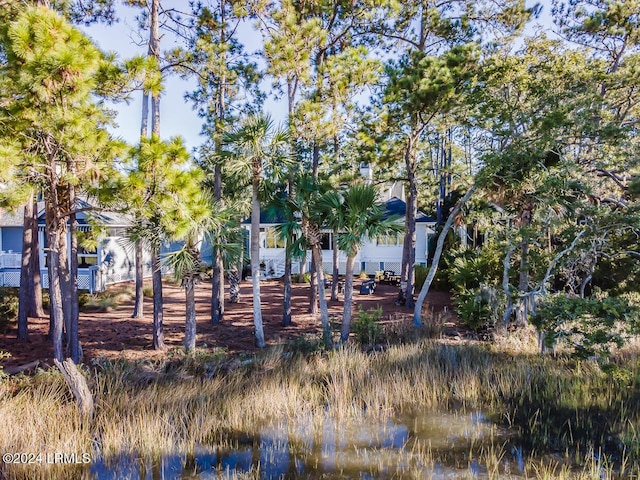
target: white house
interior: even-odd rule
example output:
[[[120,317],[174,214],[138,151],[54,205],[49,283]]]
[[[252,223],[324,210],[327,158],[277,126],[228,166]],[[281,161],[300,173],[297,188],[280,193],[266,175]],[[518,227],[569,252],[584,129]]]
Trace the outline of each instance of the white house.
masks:
[[[365,241],[356,258],[356,271],[363,271],[372,276],[376,271],[391,270],[399,274],[401,270],[404,232],[396,235],[387,235],[381,238],[369,239]],[[261,213],[260,236],[260,261],[267,277],[279,277],[284,274],[285,254],[284,242],[277,237],[276,230],[278,219],[271,220]],[[416,264],[426,265],[428,256],[428,248],[429,236],[435,233],[432,228],[435,224],[435,220],[422,212],[418,212],[416,223]],[[404,225],[404,218],[406,214],[406,203],[395,195],[385,201],[386,211],[386,216],[399,216],[398,222]],[[327,272],[333,271],[333,255],[332,246],[333,232],[326,230],[323,237],[323,269]],[[340,251],[339,262],[339,273],[344,274],[346,270],[346,255]],[[292,273],[300,273],[301,261],[294,261],[292,265]],[[307,255],[307,272],[310,269],[310,251]],[[393,194],[397,191],[392,187],[389,191]]]

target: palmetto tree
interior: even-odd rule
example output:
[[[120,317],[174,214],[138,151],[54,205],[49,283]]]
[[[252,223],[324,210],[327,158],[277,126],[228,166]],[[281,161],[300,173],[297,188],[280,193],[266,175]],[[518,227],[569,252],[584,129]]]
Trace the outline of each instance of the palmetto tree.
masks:
[[[172,269],[176,278],[185,290],[185,304],[186,308],[184,345],[186,353],[191,353],[195,350],[196,338],[195,287],[202,277],[206,268],[201,259],[201,246],[207,232],[221,223],[210,207],[211,201],[200,191],[196,176],[198,171],[183,172],[183,174],[192,176],[195,181],[191,181],[186,184],[186,188],[182,190],[181,201],[184,202],[181,221],[178,229],[172,232],[174,238],[184,240],[182,248],[175,252],[170,253],[167,257],[167,263]]]
[[[326,225],[338,234],[337,246],[347,254],[343,315],[341,330],[341,341],[346,342],[349,337],[352,314],[353,279],[355,259],[362,245],[366,238],[374,239],[382,235],[392,234],[401,231],[401,226],[397,222],[397,217],[387,217],[384,206],[378,201],[378,195],[375,187],[362,183],[356,183],[343,192],[333,190],[320,197],[317,207],[324,212],[327,219]]]
[[[272,179],[289,160],[289,145],[286,131],[276,128],[271,118],[263,114],[248,116],[237,128],[224,136],[223,141],[225,145],[225,156],[233,162],[229,167],[237,174],[250,179],[252,195],[251,210],[250,252],[253,289],[253,310],[256,346],[262,349],[265,345],[262,321],[260,293],[260,257],[259,232],[261,203],[260,199],[261,193],[268,187],[265,177]]]
[[[310,174],[304,174],[295,180],[292,190],[286,200],[286,210],[292,214],[297,220],[297,222],[287,222],[287,226],[292,232],[298,229],[302,234],[305,244],[304,248],[309,248],[316,265],[322,266],[322,228],[327,224],[327,217],[332,213],[325,205],[331,203],[324,197],[333,194],[332,186],[327,182],[323,182],[316,179]],[[320,316],[323,332],[323,339],[326,347],[331,348],[333,343],[330,328],[327,303],[324,286],[324,273],[322,268],[318,268],[318,280],[316,285],[320,310]],[[299,227],[294,225],[299,222]]]

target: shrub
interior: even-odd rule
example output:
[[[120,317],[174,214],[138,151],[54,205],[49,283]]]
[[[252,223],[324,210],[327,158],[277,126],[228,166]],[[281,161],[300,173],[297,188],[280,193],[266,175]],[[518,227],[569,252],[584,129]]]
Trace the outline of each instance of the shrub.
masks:
[[[545,334],[545,345],[551,348],[561,341],[567,344],[572,350],[573,355],[580,358],[587,358],[593,356],[608,357],[612,346],[623,346],[625,333],[637,334],[640,329],[640,301],[634,296],[609,297],[601,293],[591,298],[574,297],[563,294],[548,296],[538,307],[532,318],[532,322],[539,330]]]
[[[499,312],[503,310],[504,304],[502,297],[493,287],[481,286],[473,289],[465,289],[456,294],[455,299],[456,312],[463,323],[473,330],[478,330],[495,326],[499,316]]]
[[[311,276],[310,272],[306,272],[303,274],[296,274],[292,275],[292,281],[296,283],[305,283],[310,284],[311,282]]]
[[[382,308],[378,306],[377,308],[365,311],[360,308],[357,312],[353,325],[353,331],[358,341],[364,345],[370,345],[379,343],[382,338],[382,329],[379,323],[382,316]]]
[[[17,321],[18,311],[18,288],[0,287],[0,332],[5,332],[11,323]]]
[[[428,267],[421,265],[415,265],[415,288],[418,292],[422,289],[428,273]]]

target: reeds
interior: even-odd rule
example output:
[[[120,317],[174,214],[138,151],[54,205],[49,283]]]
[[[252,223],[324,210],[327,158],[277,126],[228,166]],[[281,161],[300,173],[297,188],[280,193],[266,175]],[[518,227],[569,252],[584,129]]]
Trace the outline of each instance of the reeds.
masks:
[[[199,445],[229,448],[240,434],[250,434],[275,418],[293,423],[302,418],[317,430],[328,417],[344,422],[391,418],[419,410],[480,410],[491,415],[492,420],[521,434],[526,451],[585,452],[602,448],[602,458],[613,458],[609,464],[596,462],[605,472],[636,471],[640,457],[640,442],[637,362],[622,367],[630,369],[623,381],[602,372],[593,362],[578,362],[565,358],[542,358],[531,353],[515,354],[512,342],[507,349],[484,345],[447,345],[436,341],[420,340],[413,343],[390,345],[382,352],[366,353],[351,345],[334,351],[303,355],[275,347],[253,358],[233,358],[205,355],[183,358],[177,353],[169,360],[139,363],[119,361],[101,362],[88,371],[96,402],[96,413],[92,424],[83,423],[61,377],[53,371],[0,381],[0,449],[4,452],[96,452],[105,457],[131,452],[148,458],[176,451],[190,452]],[[568,466],[541,462],[529,464],[526,471],[534,478],[569,478],[578,471],[586,479],[594,471],[593,456],[581,455]],[[498,442],[470,453],[482,460],[491,478],[499,473],[508,447]],[[9,478],[34,478],[29,466],[2,465],[3,471]],[[414,445],[412,456],[418,456],[420,465],[432,465],[434,452],[426,446]],[[44,465],[49,474],[64,478],[67,470]],[[407,473],[417,464],[409,462]]]

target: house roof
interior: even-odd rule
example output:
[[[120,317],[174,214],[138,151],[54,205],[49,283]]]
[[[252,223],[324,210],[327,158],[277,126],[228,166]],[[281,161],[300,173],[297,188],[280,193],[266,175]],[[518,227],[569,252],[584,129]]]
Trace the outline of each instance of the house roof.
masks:
[[[75,207],[82,211],[78,213],[77,218],[79,224],[88,224],[90,219],[97,224],[107,226],[127,226],[131,224],[131,220],[126,214],[95,208],[85,200],[81,199],[77,199]],[[23,227],[24,219],[24,205],[13,210],[0,209],[0,227]],[[38,202],[38,218],[39,224],[44,224],[45,220],[44,202]]]
[[[385,203],[386,210],[385,215],[386,217],[397,216],[405,217],[407,208],[406,202],[396,197],[393,197],[386,202]],[[419,210],[416,217],[416,223],[434,223],[437,221],[435,219],[427,215],[423,212]]]
[[[396,197],[393,197],[385,202],[385,213],[384,217],[387,218],[394,216],[404,217],[406,214],[406,202]],[[263,209],[260,213],[260,224],[281,224],[285,222],[285,219],[281,211],[267,211]],[[416,223],[436,223],[435,219],[427,215],[423,211],[418,211]],[[250,218],[247,218],[241,223],[246,224],[250,224]]]
[[[24,205],[12,210],[0,208],[0,227],[23,227],[24,221]],[[44,207],[44,202],[38,202],[37,211],[40,212]]]

